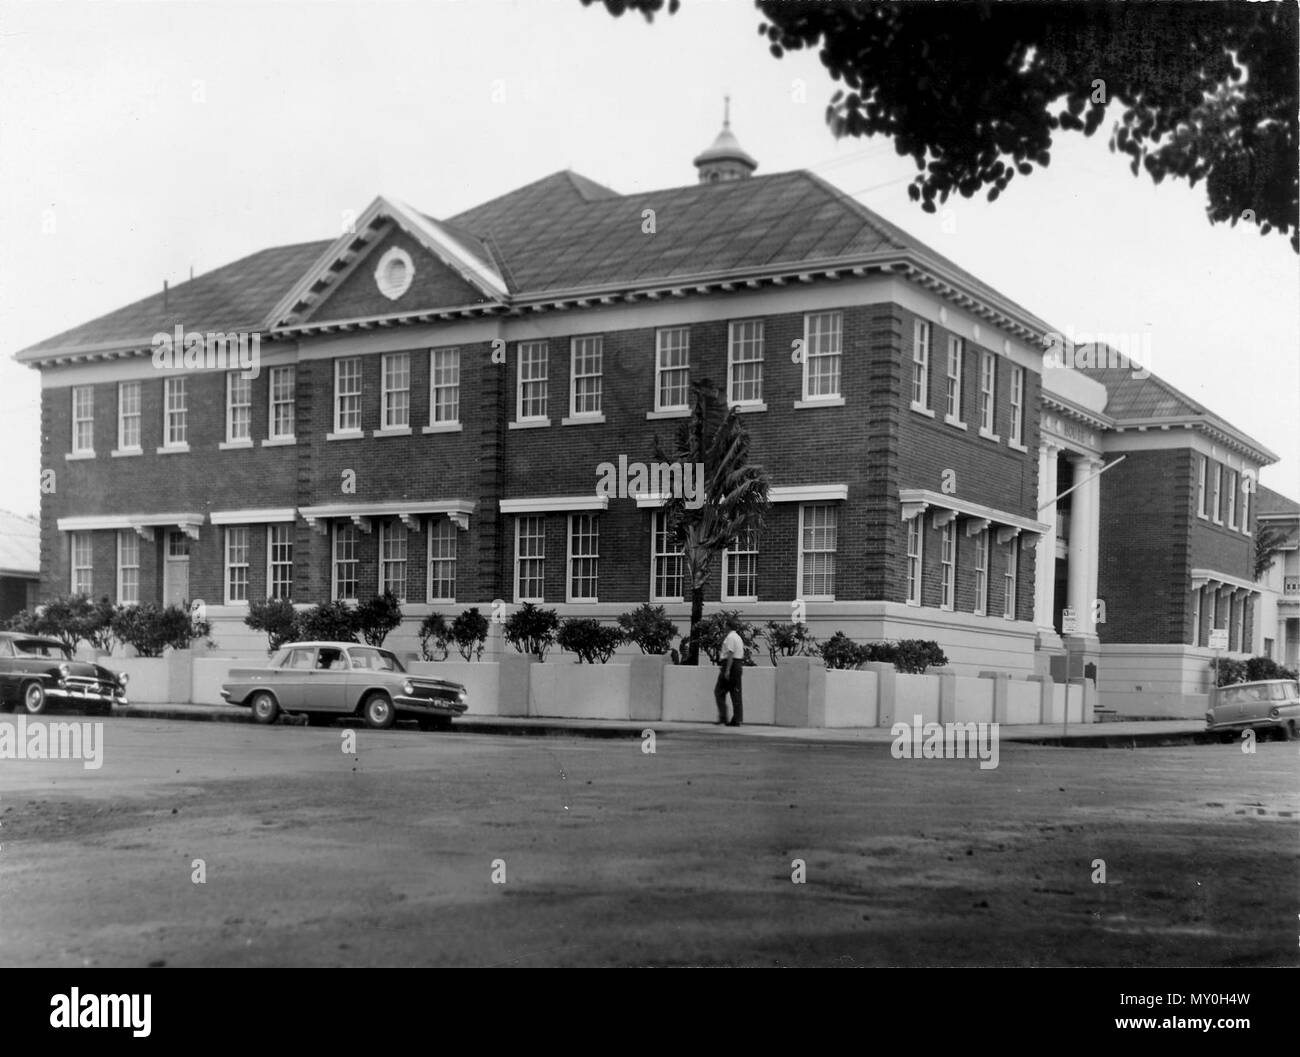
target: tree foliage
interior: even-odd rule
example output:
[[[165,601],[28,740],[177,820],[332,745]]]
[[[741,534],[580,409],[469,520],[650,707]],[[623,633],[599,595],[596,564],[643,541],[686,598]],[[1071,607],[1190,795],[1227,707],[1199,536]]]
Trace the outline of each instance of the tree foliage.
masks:
[[[762,19],[758,29],[775,57],[814,47],[832,79],[845,85],[832,95],[825,117],[835,136],[886,136],[918,166],[908,194],[929,213],[955,192],[969,198],[984,188],[994,201],[1014,177],[1048,165],[1056,132],[1096,133],[1116,104],[1110,150],[1127,155],[1134,176],[1144,169],[1157,184],[1167,177],[1205,183],[1209,222],[1257,223],[1262,234],[1291,232],[1291,246],[1300,252],[1297,224],[1297,5],[1293,3],[948,3],[882,3],[859,0],[756,0]],[[665,6],[662,0],[602,0],[613,15],[636,9],[650,19]]]

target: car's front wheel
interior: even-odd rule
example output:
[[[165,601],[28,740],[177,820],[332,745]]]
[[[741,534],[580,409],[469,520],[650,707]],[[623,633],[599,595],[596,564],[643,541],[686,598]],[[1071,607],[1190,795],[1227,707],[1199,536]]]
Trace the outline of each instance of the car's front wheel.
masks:
[[[254,695],[250,705],[253,716],[256,722],[263,724],[273,724],[278,717],[280,709],[273,695],[263,690]]]
[[[363,716],[368,726],[374,729],[386,729],[392,726],[396,718],[395,710],[390,699],[383,693],[372,693],[365,701],[362,707]]]
[[[43,686],[37,682],[29,682],[23,689],[22,699],[25,712],[30,715],[39,715],[45,713],[47,706],[47,698]]]

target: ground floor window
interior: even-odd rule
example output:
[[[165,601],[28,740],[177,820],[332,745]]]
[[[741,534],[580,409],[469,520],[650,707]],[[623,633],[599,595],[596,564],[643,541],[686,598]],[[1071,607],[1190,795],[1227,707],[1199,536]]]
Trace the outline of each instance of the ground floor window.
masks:
[[[226,604],[235,604],[249,602],[249,556],[250,546],[248,526],[230,526],[225,529],[225,557],[224,566],[225,596]]]
[[[293,591],[293,533],[294,525],[290,523],[281,523],[268,526],[268,597],[275,599],[291,599]]]
[[[681,549],[674,543],[670,535],[667,515],[663,510],[654,511],[652,526],[652,600],[656,602],[680,601],[684,598],[683,557]]]
[[[754,528],[748,528],[738,536],[735,546],[723,551],[723,601],[757,601],[758,534]]]
[[[454,602],[456,590],[457,528],[449,518],[443,517],[435,520],[429,529],[428,582],[428,601],[433,602]]]
[[[118,572],[117,599],[120,604],[127,605],[139,604],[140,536],[133,530],[123,530],[118,533]]]
[[[336,600],[356,600],[358,593],[358,538],[359,528],[351,522],[339,522],[334,525],[332,567],[333,571],[332,598]]]
[[[89,532],[74,532],[70,537],[71,579],[70,589],[72,594],[91,595],[93,591],[93,556],[92,537]]]
[[[544,583],[545,519],[540,516],[524,516],[516,518],[515,560],[515,602],[544,602]]]
[[[598,597],[599,529],[597,515],[580,512],[569,517],[569,541],[567,602],[587,601],[596,602]]]
[[[380,569],[379,593],[391,592],[401,602],[406,601],[407,583],[407,555],[408,533],[405,525],[398,521],[380,523],[379,530]]]
[[[837,530],[836,506],[830,504],[807,504],[800,508],[799,582],[801,599],[814,599],[833,600],[835,593]]]
[[[1018,537],[1013,537],[1008,541],[1006,555],[1006,565],[1004,575],[1004,618],[1014,620],[1016,616],[1017,573],[1019,542]]]

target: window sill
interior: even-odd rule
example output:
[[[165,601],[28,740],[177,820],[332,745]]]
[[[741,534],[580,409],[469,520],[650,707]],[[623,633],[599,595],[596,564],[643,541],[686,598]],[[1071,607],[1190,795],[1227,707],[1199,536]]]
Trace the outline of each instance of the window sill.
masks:
[[[138,456],[143,454],[142,448],[131,448],[129,449],[115,449],[110,452],[110,457],[115,458]]]
[[[674,597],[670,596],[652,596],[651,602],[657,604],[680,604],[684,603],[684,596],[678,596]]]
[[[945,415],[944,423],[964,431],[968,429],[967,424],[958,419]]]
[[[561,419],[561,426],[571,426],[591,424],[601,424],[605,423],[605,418],[603,414],[595,414],[593,415],[585,415],[566,417]]]
[[[907,599],[905,604],[916,608],[921,608],[921,602],[918,600]]]
[[[682,418],[689,417],[690,413],[689,407],[679,409],[670,409],[650,411],[646,413],[646,420],[656,420]]]
[[[793,405],[795,409],[835,407],[841,407],[845,405],[845,399],[841,396],[837,397],[828,397],[796,400]]]
[[[758,596],[728,596],[722,598],[721,601],[729,603],[758,603]]]
[[[580,598],[568,597],[566,596],[565,604],[598,604],[598,598]]]
[[[335,441],[357,439],[364,439],[364,431],[360,430],[350,430],[345,431],[326,433],[326,441]]]
[[[463,425],[459,421],[453,422],[448,421],[433,424],[422,427],[421,432],[423,434],[450,433],[463,431]]]
[[[371,438],[385,438],[411,436],[413,431],[410,426],[404,426],[402,427],[390,427],[373,430],[371,430]]]
[[[978,435],[982,438],[987,439],[995,443],[1000,443],[1001,439],[999,435],[980,429]]]
[[[933,409],[914,403],[909,406],[912,411],[933,419],[937,416]]]
[[[96,458],[96,454],[93,450],[86,452],[72,452],[65,454],[65,461],[71,461],[87,460]]]
[[[807,602],[835,602],[835,596],[831,595],[800,595],[800,600]]]
[[[249,608],[249,604],[248,600],[232,600],[228,599],[222,603],[225,606],[235,608],[245,609]]]
[[[1029,449],[1025,446],[1019,443],[1013,441],[1009,441],[1008,446],[1013,449],[1022,453],[1028,453]]]
[[[768,408],[765,402],[748,402],[746,403],[735,403],[730,405],[731,409],[735,410],[739,413],[751,413],[766,412]]]
[[[551,426],[551,420],[548,418],[544,419],[526,419],[508,422],[506,427],[511,430],[521,429],[544,428]]]
[[[156,449],[156,453],[162,455],[184,453],[188,453],[190,450],[188,443],[175,445],[163,446]]]
[[[296,445],[297,441],[296,436],[288,436],[286,437],[272,437],[261,441],[261,447],[267,447],[290,446]]]
[[[251,438],[245,440],[241,440],[220,442],[218,445],[219,450],[251,449],[255,446]]]
[[[539,604],[544,604],[545,599],[540,597],[526,598],[516,597],[512,604],[521,605],[526,603]]]

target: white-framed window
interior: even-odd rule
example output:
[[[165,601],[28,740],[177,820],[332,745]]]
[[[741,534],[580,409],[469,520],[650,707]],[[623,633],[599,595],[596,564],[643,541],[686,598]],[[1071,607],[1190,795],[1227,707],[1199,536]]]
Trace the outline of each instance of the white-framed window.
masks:
[[[1192,618],[1191,645],[1200,646],[1200,631],[1202,616],[1202,598],[1203,592],[1201,588],[1194,588],[1192,592]]]
[[[1017,571],[1019,547],[1019,536],[1010,538],[1006,551],[1006,562],[1004,574],[1004,618],[1014,620],[1016,616]]]
[[[956,519],[951,519],[941,527],[940,550],[941,590],[941,609],[954,610],[956,573]]]
[[[1251,486],[1247,486],[1247,482],[1252,479],[1243,474],[1242,481],[1241,510],[1241,531],[1245,534],[1250,535],[1250,512]]]
[[[655,411],[680,410],[689,407],[689,327],[659,329],[656,333],[656,392]]]
[[[1011,444],[1023,446],[1024,398],[1024,369],[1014,365],[1011,369],[1010,413],[1010,421],[1009,440]]]
[[[964,424],[962,418],[962,388],[964,349],[964,339],[949,335],[948,344],[947,369],[946,412],[945,421],[959,425]]]
[[[672,539],[669,532],[667,514],[662,510],[655,510],[652,519],[652,602],[681,601],[684,597],[684,559],[682,550]]]
[[[381,365],[382,377],[382,429],[400,429],[409,426],[410,396],[410,352],[383,353]]]
[[[994,354],[984,350],[981,354],[980,394],[980,431],[991,436],[995,431],[996,360]]]
[[[598,601],[599,528],[598,517],[595,513],[576,513],[569,516],[567,590],[567,602]]]
[[[833,600],[835,593],[835,575],[837,540],[837,510],[835,504],[805,504],[800,506],[800,535],[798,580],[801,598],[808,600]]]
[[[1236,641],[1238,650],[1245,653],[1250,649],[1246,639],[1247,629],[1247,614],[1251,601],[1249,595],[1242,596],[1238,609],[1237,619],[1238,623]]]
[[[76,454],[93,454],[94,447],[93,427],[94,423],[93,406],[94,386],[73,386],[72,393],[72,451]]]
[[[520,343],[518,355],[517,408],[517,421],[544,420],[548,416],[548,343],[544,341]]]
[[[250,548],[250,527],[244,526],[227,526],[224,531],[224,595],[226,604],[240,604],[249,602]]]
[[[291,599],[293,590],[293,523],[284,522],[268,525],[267,546],[268,576],[268,597],[275,599]]]
[[[1208,504],[1207,474],[1208,470],[1207,459],[1203,456],[1198,456],[1198,517],[1207,518],[1209,513]]]
[[[727,601],[757,601],[758,532],[751,527],[742,531],[733,547],[724,549],[722,559],[722,600]]]
[[[459,418],[460,364],[460,349],[455,347],[430,350],[430,425],[457,423]]]
[[[290,440],[294,438],[296,429],[294,392],[296,384],[296,368],[292,365],[271,368],[269,375],[269,406],[268,437],[273,440]]]
[[[1222,507],[1221,503],[1223,476],[1223,464],[1216,462],[1214,466],[1211,517],[1215,524],[1222,524]]]
[[[140,536],[133,530],[128,529],[117,532],[117,603],[124,605],[134,605],[139,603],[140,569]]]
[[[729,331],[728,404],[753,405],[762,404],[763,397],[764,320],[748,320],[730,323]]]
[[[516,517],[515,550],[515,602],[544,602],[545,518],[537,515]]]
[[[1229,470],[1228,475],[1226,524],[1228,528],[1236,530],[1237,526],[1237,508],[1238,472]]]
[[[93,591],[93,555],[92,536],[90,532],[73,532],[70,537],[70,562],[71,572],[70,589],[72,594],[91,595]]]
[[[137,381],[118,383],[118,451],[141,451],[141,383]]]
[[[571,339],[570,416],[575,417],[600,415],[602,410],[603,356],[603,338],[599,335]]]
[[[390,592],[401,602],[406,602],[407,593],[408,529],[399,519],[379,522],[379,573],[378,594]]]
[[[920,605],[922,596],[923,523],[923,515],[919,514],[907,521],[907,587],[906,600],[909,604]]]
[[[188,395],[187,378],[183,376],[165,379],[164,422],[164,447],[183,446],[187,443],[187,407]]]
[[[973,566],[975,574],[975,595],[974,614],[979,615],[985,615],[987,611],[988,581],[988,547],[989,533],[988,529],[984,529],[974,536],[974,551]]]
[[[931,324],[927,321],[917,319],[914,324],[913,369],[911,406],[918,410],[929,410],[929,372],[931,345]]]
[[[245,377],[238,371],[231,371],[226,374],[226,443],[251,442],[252,400],[252,383],[250,378]]]
[[[362,363],[359,356],[335,360],[335,379],[334,384],[335,398],[334,433],[356,433],[362,431]]]
[[[428,560],[428,602],[455,602],[457,557],[457,530],[455,525],[448,517],[437,517],[429,527]]]
[[[331,597],[335,600],[354,601],[358,598],[359,584],[359,557],[358,550],[360,529],[351,521],[335,521],[333,528]]]
[[[842,327],[842,312],[826,312],[805,315],[803,400],[833,399],[840,396],[840,378]]]

